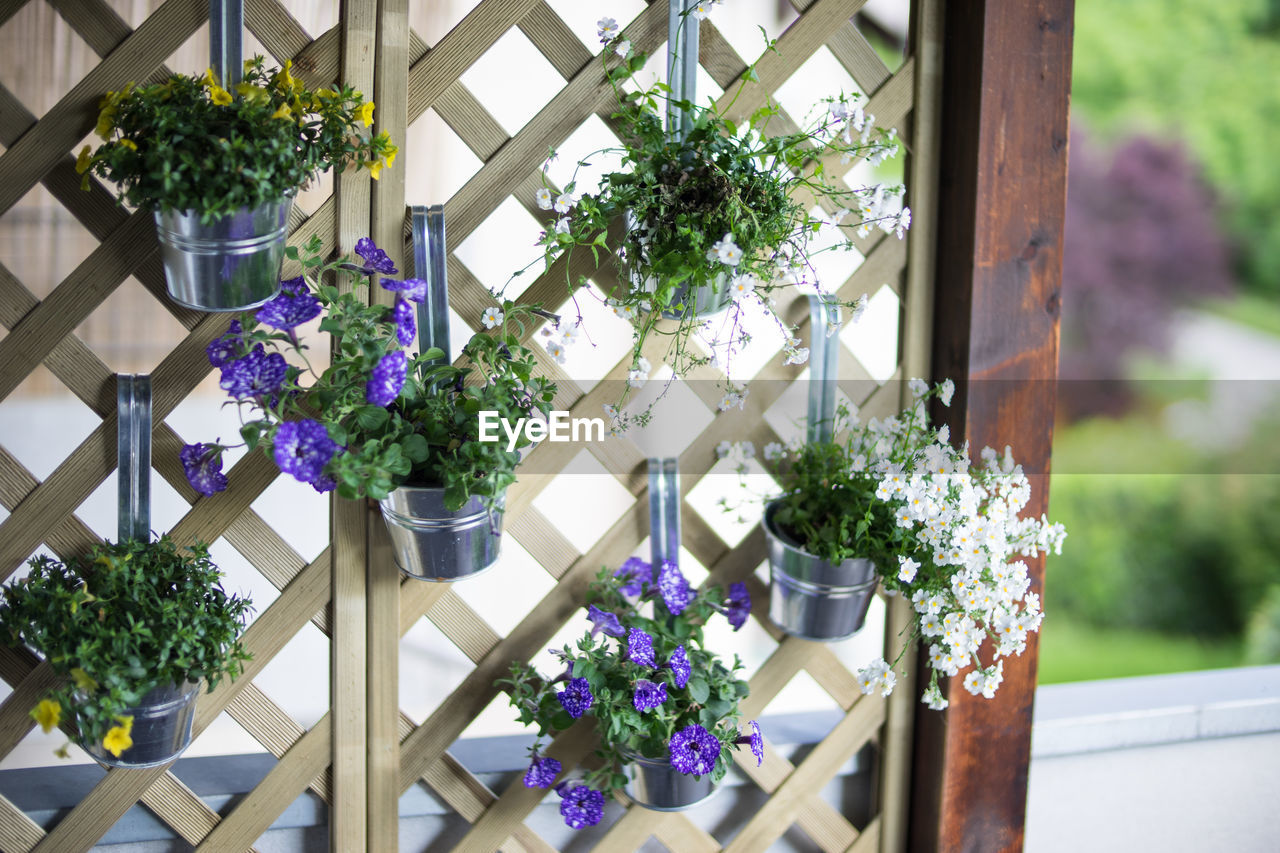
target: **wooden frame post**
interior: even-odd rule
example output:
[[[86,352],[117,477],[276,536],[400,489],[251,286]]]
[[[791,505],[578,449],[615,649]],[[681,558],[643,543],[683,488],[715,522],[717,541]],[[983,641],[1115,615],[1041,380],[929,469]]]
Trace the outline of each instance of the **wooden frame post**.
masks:
[[[944,27],[942,147],[940,166],[933,376],[957,381],[955,400],[943,413],[958,440],[968,440],[975,454],[987,444],[1001,450],[1009,444],[1031,478],[1033,496],[1025,514],[1038,516],[1048,508],[1048,474],[1056,391],[1059,297],[1065,205],[1073,0],[1043,0],[1026,4],[981,0],[947,6]],[[970,695],[954,677],[947,692],[951,707],[943,714],[916,707],[910,849],[921,851],[1021,850],[1023,838],[1038,641],[1033,633],[1023,656],[1005,659],[1004,682],[993,700]],[[1042,590],[1043,559],[1030,561],[1034,590]]]

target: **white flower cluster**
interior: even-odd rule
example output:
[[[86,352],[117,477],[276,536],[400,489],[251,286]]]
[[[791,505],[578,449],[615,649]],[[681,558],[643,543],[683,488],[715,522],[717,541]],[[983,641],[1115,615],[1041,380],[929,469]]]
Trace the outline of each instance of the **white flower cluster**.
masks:
[[[907,413],[880,421],[871,420],[861,435],[855,467],[861,462],[878,480],[875,496],[891,505],[897,525],[908,532],[916,553],[900,557],[896,581],[910,597],[922,642],[928,644],[928,661],[937,674],[953,676],[972,661],[976,668],[962,682],[969,693],[992,697],[1003,679],[1002,657],[1024,652],[1028,633],[1039,628],[1043,615],[1038,594],[1030,591],[1029,567],[1015,556],[1035,556],[1042,551],[1060,553],[1066,529],[1047,520],[1018,518],[1031,496],[1030,482],[1007,448],[1003,456],[984,448],[981,467],[972,467],[967,448],[951,447],[946,427],[929,436],[923,409],[927,383],[915,379],[909,384],[918,401]],[[883,675],[884,661],[879,659],[858,673],[865,693],[878,688],[887,694],[892,688]],[[923,435],[919,451],[906,458],[895,452],[905,434]],[[932,708],[946,707],[934,677],[922,700]],[[949,380],[937,388],[939,398],[949,405],[955,387]],[[922,578],[922,564],[934,567],[931,584],[912,589]],[[984,667],[978,654],[988,643],[992,662]]]
[[[734,442],[723,440],[716,446],[716,454],[718,459],[728,459],[736,464],[735,471],[743,476],[747,473],[747,461],[753,459],[756,454],[754,443],[750,441]],[[766,446],[766,456],[770,450]]]
[[[557,324],[554,331],[549,327],[543,327],[542,332],[545,349],[555,362],[562,365],[566,363],[567,348],[581,337],[581,326],[579,322],[575,322],[563,325]]]
[[[701,21],[707,19],[715,7],[723,2],[723,0],[700,0],[692,9],[690,13],[696,20]]]

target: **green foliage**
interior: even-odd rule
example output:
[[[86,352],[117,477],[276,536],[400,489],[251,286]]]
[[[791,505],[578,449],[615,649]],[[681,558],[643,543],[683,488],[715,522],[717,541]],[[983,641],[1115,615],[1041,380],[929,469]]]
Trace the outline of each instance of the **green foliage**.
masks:
[[[319,330],[333,335],[330,366],[322,372],[291,370],[284,391],[269,401],[259,399],[243,401],[252,411],[241,432],[250,448],[259,447],[272,459],[272,438],[284,422],[314,417],[327,427],[330,438],[347,449],[335,455],[324,472],[335,480],[341,497],[383,499],[398,485],[443,487],[445,507],[456,511],[477,495],[493,510],[515,478],[521,448],[531,444],[523,431],[510,451],[505,436],[498,442],[479,441],[479,412],[492,411],[511,422],[549,412],[557,387],[535,373],[534,354],[519,342],[535,310],[509,301],[502,304],[503,322],[491,332],[477,332],[462,349],[462,366],[449,365],[443,352],[434,348],[408,358],[408,374],[400,394],[388,408],[368,404],[366,386],[377,363],[397,346],[393,307],[365,302],[366,270],[344,258],[325,265],[318,255],[320,241],[315,237],[300,253],[291,247],[287,253],[322,282],[331,274],[352,279],[355,285],[346,290],[324,282],[315,291],[324,311]],[[290,333],[259,327],[244,335],[244,349],[292,350],[305,359],[307,346]]]
[[[1257,665],[1280,664],[1280,582],[1272,586],[1250,619],[1247,629],[1245,643],[1245,659],[1247,663]]]
[[[243,672],[243,662],[251,658],[238,641],[252,603],[222,590],[221,576],[203,543],[181,551],[167,536],[154,543],[133,541],[95,546],[85,557],[66,563],[40,555],[29,561],[30,573],[4,590],[0,616],[0,641],[13,646],[26,645],[44,657],[61,681],[48,696],[63,709],[73,709],[84,742],[100,742],[124,713],[152,688],[203,680],[211,691],[224,676],[234,679]]]
[[[511,665],[511,677],[498,680],[525,726],[536,726],[539,741],[569,728],[574,723],[555,695],[570,678],[587,678],[594,700],[589,711],[601,744],[596,753],[602,762],[588,773],[584,783],[597,790],[621,789],[625,783],[624,767],[633,755],[667,760],[670,736],[690,724],[699,724],[721,741],[721,752],[711,776],[717,782],[727,771],[731,748],[738,748],[740,703],[749,693],[748,684],[738,676],[743,664],[736,657],[730,668],[704,647],[703,627],[712,616],[725,610],[725,592],[714,586],[699,590],[696,598],[677,616],[667,610],[653,585],[647,585],[639,600],[623,594],[620,580],[604,567],[590,586],[586,602],[616,616],[624,631],[637,627],[652,636],[658,670],[628,660],[626,636],[616,640],[604,635],[585,634],[575,646],[551,651],[569,669],[555,679],[543,679],[530,664],[518,661]],[[667,700],[652,710],[639,712],[632,701],[639,678],[666,684]],[[678,687],[671,669],[662,666],[680,644],[686,649],[692,674],[684,688]]]
[[[679,377],[711,360],[688,342],[711,314],[749,297],[760,302],[789,338],[788,355],[795,353],[794,327],[772,311],[775,292],[804,282],[828,293],[817,280],[810,259],[820,251],[852,249],[854,232],[866,236],[877,226],[901,236],[909,224],[909,210],[900,213],[887,203],[904,192],[902,186],[849,186],[841,180],[853,160],[865,157],[875,164],[898,152],[894,131],[873,128],[860,93],[824,99],[800,130],[776,132],[776,125],[789,123],[773,101],[736,120],[733,102],[724,107],[673,100],[669,86],[661,83],[637,91],[624,87],[645,64],[646,56],[629,52],[623,63],[611,66],[612,50],[601,56],[617,99],[616,121],[623,145],[586,155],[579,167],[598,154],[619,154],[623,169],[604,175],[598,189],[578,195],[576,174],[555,201],[559,222],[540,239],[547,270],[558,260],[590,252],[586,273],[567,274],[571,293],[604,267],[622,282],[604,297],[618,315],[635,324],[632,369],[641,365],[641,351],[664,317],[677,320],[663,359]],[[670,104],[689,114],[693,126],[681,140],[672,139],[662,120]],[[828,249],[811,248],[810,241],[825,227],[834,227],[841,237]],[[733,350],[750,340],[736,320],[723,323]],[[698,307],[690,296],[699,289],[716,292],[715,307]],[[539,197],[544,208],[553,208],[549,184]],[[617,253],[611,247],[620,225],[624,232]],[[565,269],[581,269],[581,258],[573,258]],[[810,214],[814,203],[826,208],[825,215]],[[749,68],[738,93],[755,77]],[[621,414],[617,425],[624,429],[630,418]]]
[[[386,133],[371,138],[365,129],[371,124],[373,104],[352,88],[307,90],[290,72],[290,63],[277,70],[265,70],[261,55],[246,62],[244,80],[232,92],[222,88],[209,70],[203,77],[173,75],[163,83],[111,92],[103,99],[96,132],[106,141],[92,153],[86,145],[76,163],[88,183],[88,170],[117,185],[120,199],[133,206],[162,210],[197,211],[206,224],[243,207],[253,207],[285,196],[322,171],[352,163],[367,165],[374,177],[394,160],[397,150]]]
[[[1132,129],[1155,129],[1186,138],[1226,203],[1225,219],[1242,250],[1243,273],[1251,286],[1275,295],[1280,289],[1280,219],[1273,214],[1280,206],[1280,167],[1272,151],[1280,126],[1280,50],[1274,6],[1266,0],[1227,0],[1209,4],[1194,0],[1132,0],[1122,3],[1086,0],[1076,6],[1072,96],[1072,110],[1112,135]]]
[[[1041,685],[1112,678],[1129,677],[1240,666],[1243,662],[1239,640],[1199,638],[1184,635],[1095,625],[1056,608],[1057,600],[1050,598],[1056,610],[1041,628],[1037,680]],[[1062,577],[1055,572],[1049,575],[1050,596],[1054,596]]]

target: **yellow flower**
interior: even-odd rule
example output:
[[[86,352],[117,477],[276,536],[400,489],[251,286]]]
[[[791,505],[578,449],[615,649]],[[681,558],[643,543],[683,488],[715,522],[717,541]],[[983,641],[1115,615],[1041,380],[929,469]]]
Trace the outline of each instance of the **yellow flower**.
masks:
[[[283,119],[288,120],[292,118],[292,113],[290,108],[287,104],[283,104],[272,114],[271,119]]]
[[[86,145],[82,149],[78,155],[75,168],[78,174],[85,174],[92,164],[92,156],[90,146]]]
[[[212,67],[210,65],[203,76],[202,81],[205,87],[211,89],[220,88],[220,81],[215,75]]]
[[[119,144],[123,147],[128,149],[132,151],[137,151],[137,145],[132,140],[125,138],[119,139]]]
[[[45,699],[40,701],[36,708],[30,711],[30,715],[40,726],[43,732],[47,734],[53,730],[60,722],[62,710],[60,705],[56,700]]]
[[[257,105],[267,104],[270,100],[270,96],[267,90],[246,82],[242,82],[236,86],[237,92],[248,102]]]
[[[114,128],[114,117],[117,111],[117,108],[114,103],[109,103],[100,112],[95,130],[95,133],[104,140],[109,140],[111,133]]]
[[[131,731],[133,720],[132,716],[123,716],[115,718],[122,724],[109,729],[103,740],[103,747],[118,759],[122,752],[130,748],[133,744],[131,736]]]
[[[363,104],[355,111],[356,117],[362,121],[365,127],[369,127],[373,122],[373,117],[374,103],[371,101]]]
[[[372,160],[367,162],[371,177],[374,180],[380,180],[380,173],[384,165],[381,161]]]
[[[56,756],[62,759],[68,759],[70,756],[68,749],[70,742],[64,744],[53,752]]]
[[[251,59],[249,60],[245,60],[243,64],[243,69],[245,73],[247,73],[253,70],[257,67],[257,59]]]
[[[82,668],[77,667],[70,670],[70,674],[77,688],[84,691],[95,691],[98,687],[98,683]]]
[[[222,106],[227,106],[231,104],[233,99],[230,93],[226,90],[219,87],[215,87],[211,89],[210,98],[213,103]]]
[[[393,144],[390,144],[384,149],[385,153],[385,161],[387,167],[392,167],[398,153],[398,147]]]

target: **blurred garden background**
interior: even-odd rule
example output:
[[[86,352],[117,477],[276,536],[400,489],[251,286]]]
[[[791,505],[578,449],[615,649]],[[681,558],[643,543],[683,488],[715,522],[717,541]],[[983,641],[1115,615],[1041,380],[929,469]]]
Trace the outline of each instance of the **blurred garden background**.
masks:
[[[1280,662],[1280,405],[1280,157],[1280,0],[1128,0],[1077,0],[1068,203],[1062,301],[1061,379],[1051,492],[1051,516],[1071,531],[1062,556],[1049,561],[1040,673],[1045,683]]]

